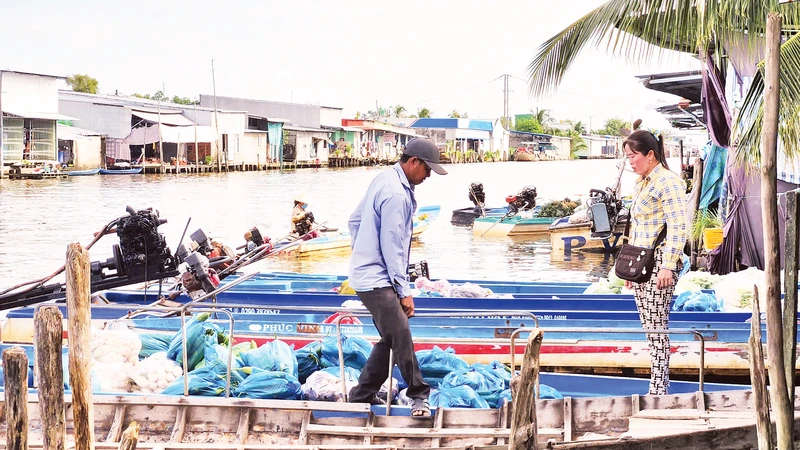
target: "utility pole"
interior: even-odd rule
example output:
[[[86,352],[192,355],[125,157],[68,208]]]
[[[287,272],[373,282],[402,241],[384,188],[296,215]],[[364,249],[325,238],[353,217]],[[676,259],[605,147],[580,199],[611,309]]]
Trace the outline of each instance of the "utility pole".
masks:
[[[5,144],[4,131],[4,127],[2,105],[2,88],[3,72],[4,71],[0,70],[0,179],[2,179],[4,175],[4,152],[3,148]]]
[[[503,89],[504,97],[504,117],[506,122],[506,126],[510,127],[509,104],[509,76],[511,75],[507,74],[502,75],[504,81],[504,85]]]

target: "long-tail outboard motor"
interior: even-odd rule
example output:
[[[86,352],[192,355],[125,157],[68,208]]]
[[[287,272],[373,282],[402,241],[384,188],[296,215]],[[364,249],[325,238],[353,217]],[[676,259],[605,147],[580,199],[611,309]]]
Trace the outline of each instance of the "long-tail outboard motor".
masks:
[[[518,194],[506,197],[506,201],[508,204],[509,214],[515,214],[524,211],[529,211],[534,209],[536,205],[537,189],[533,186],[527,186],[522,188]]]
[[[604,239],[610,237],[617,224],[622,209],[622,202],[614,194],[610,189],[603,190],[595,189],[591,189],[587,202],[588,210],[588,216],[592,223],[591,230],[591,238]]]
[[[220,285],[220,280],[215,270],[209,267],[209,259],[204,255],[198,252],[194,252],[187,256],[184,261],[187,265],[187,271],[182,274],[181,279],[186,290],[191,294],[201,291],[208,293],[216,289]]]
[[[474,204],[476,210],[483,211],[485,206],[485,194],[483,184],[479,182],[474,182],[470,184],[468,196],[470,201]]]

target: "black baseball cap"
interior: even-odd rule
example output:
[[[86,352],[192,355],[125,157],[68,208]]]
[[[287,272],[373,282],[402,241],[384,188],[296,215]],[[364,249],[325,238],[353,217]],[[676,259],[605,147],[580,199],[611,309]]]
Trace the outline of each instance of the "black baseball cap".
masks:
[[[406,155],[413,156],[423,161],[436,173],[440,175],[446,175],[448,172],[439,164],[440,156],[439,150],[431,140],[424,138],[415,138],[406,145],[403,152]]]

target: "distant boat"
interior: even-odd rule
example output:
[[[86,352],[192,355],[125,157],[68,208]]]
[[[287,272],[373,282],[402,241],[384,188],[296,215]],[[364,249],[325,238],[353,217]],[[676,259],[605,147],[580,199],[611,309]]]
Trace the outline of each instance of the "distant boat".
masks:
[[[99,169],[99,173],[103,175],[119,175],[134,174],[138,174],[142,172],[143,168],[141,166],[136,168],[124,169]]]
[[[99,168],[93,168],[95,169],[83,170],[69,171],[66,173],[70,176],[84,176],[95,175],[99,173],[101,169]]]

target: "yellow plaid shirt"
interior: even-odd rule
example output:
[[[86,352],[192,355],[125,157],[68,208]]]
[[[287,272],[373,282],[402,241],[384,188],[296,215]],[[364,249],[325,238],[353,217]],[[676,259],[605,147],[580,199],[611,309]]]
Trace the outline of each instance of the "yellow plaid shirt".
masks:
[[[632,244],[641,247],[652,248],[661,228],[666,224],[666,236],[662,244],[663,248],[663,259],[660,269],[667,269],[675,271],[681,258],[687,237],[686,210],[686,185],[679,175],[659,164],[651,172],[648,176],[639,178],[636,183],[633,196],[634,202],[631,207],[632,225]]]

